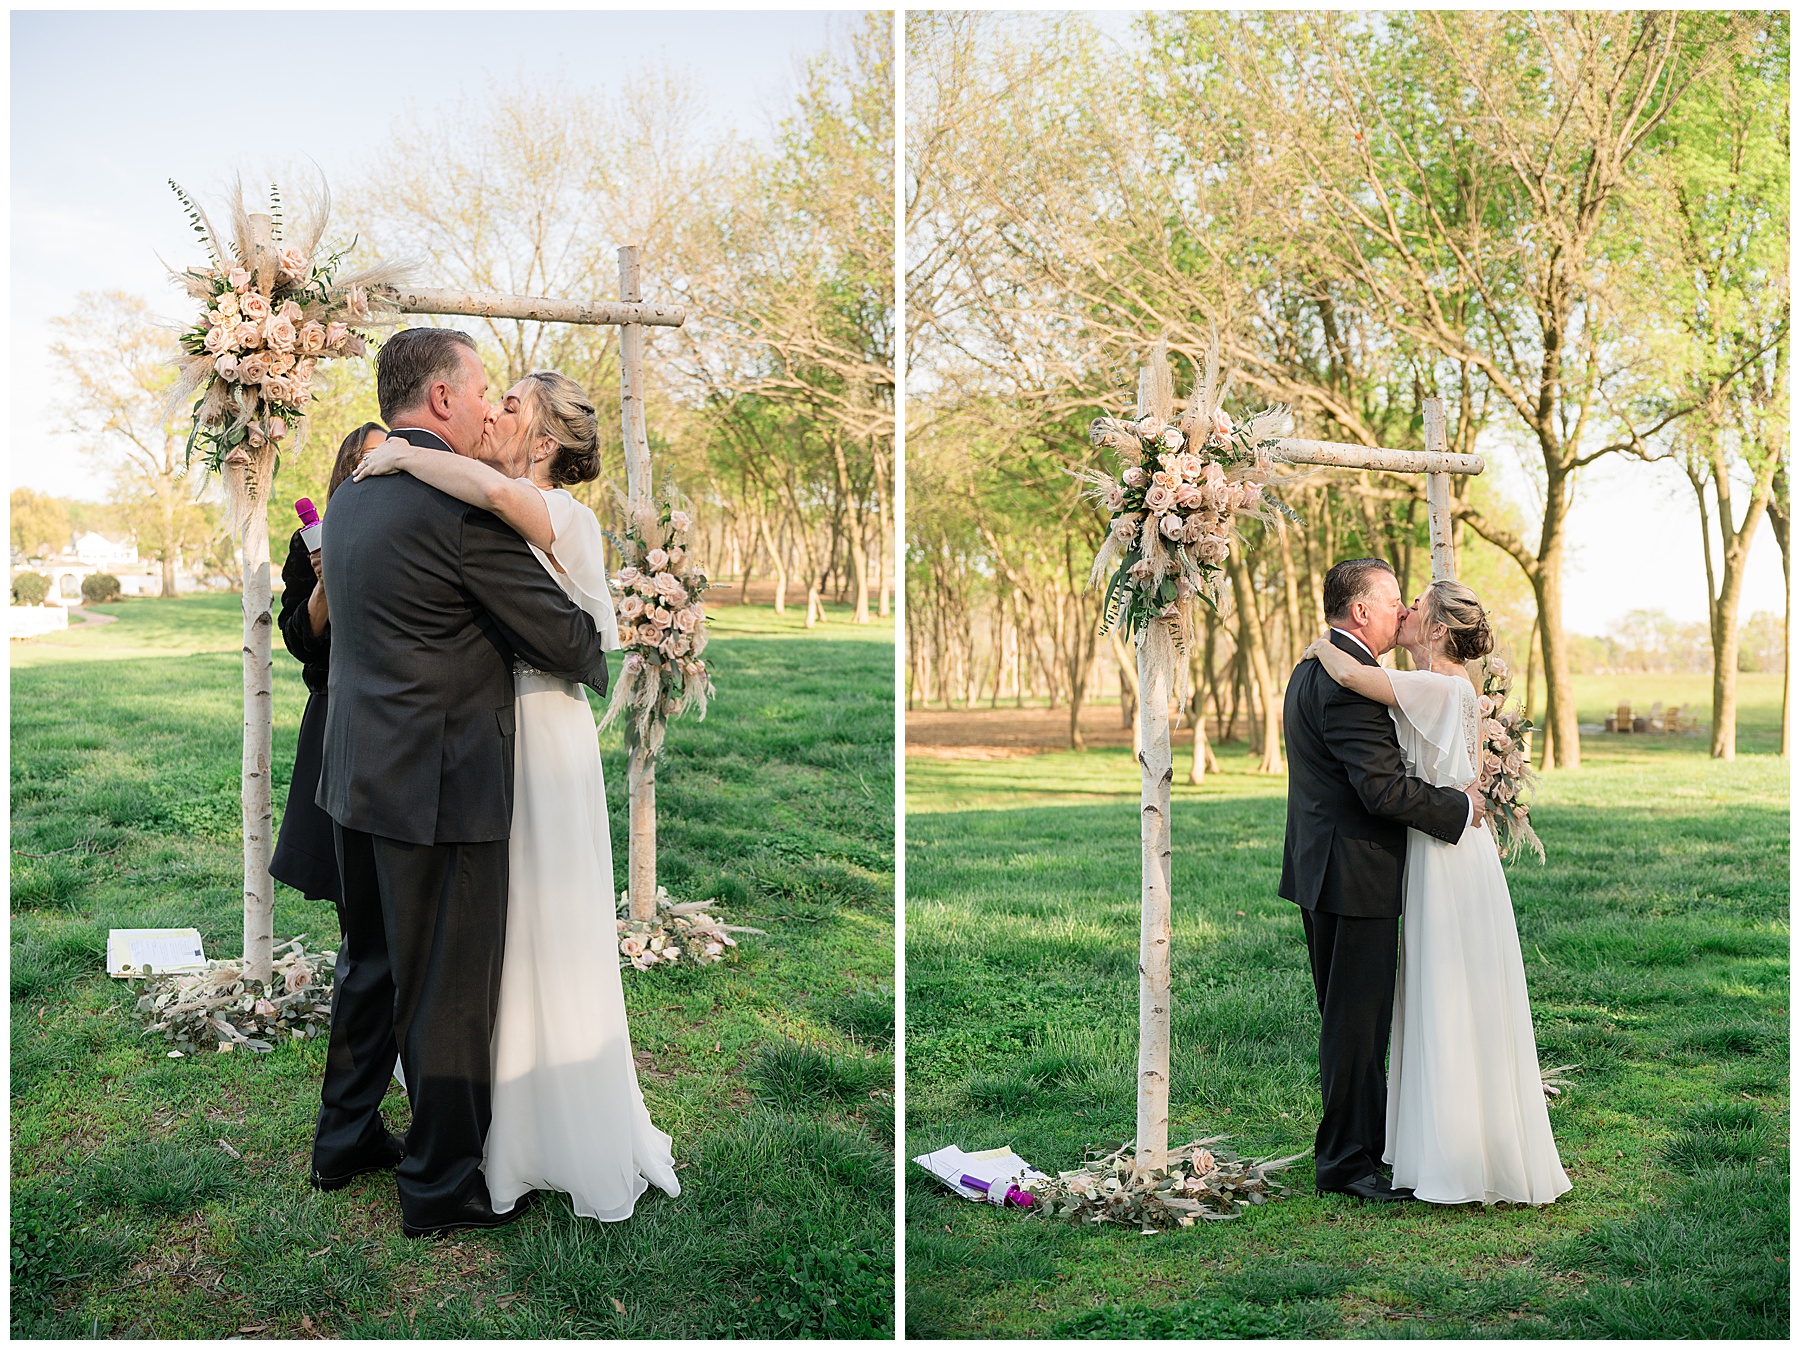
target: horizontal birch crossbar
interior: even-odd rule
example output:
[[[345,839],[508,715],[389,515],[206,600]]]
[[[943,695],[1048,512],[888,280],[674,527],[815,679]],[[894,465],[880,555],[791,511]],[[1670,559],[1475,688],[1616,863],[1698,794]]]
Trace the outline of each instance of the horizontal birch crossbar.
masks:
[[[640,325],[678,327],[685,322],[685,311],[681,308],[638,302],[572,301],[496,293],[403,287],[391,288],[397,309],[405,313],[455,315],[597,325]]]
[[[1425,451],[1408,451],[1284,437],[1273,442],[1273,457],[1282,462],[1403,473],[1445,473],[1457,475],[1476,475],[1484,472],[1484,461],[1480,455]]]

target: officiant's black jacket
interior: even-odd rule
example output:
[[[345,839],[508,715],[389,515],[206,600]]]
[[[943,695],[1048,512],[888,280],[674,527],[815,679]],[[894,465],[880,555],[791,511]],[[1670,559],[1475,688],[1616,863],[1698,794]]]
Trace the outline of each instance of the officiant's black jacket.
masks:
[[[1465,828],[1470,802],[1461,790],[1433,786],[1408,775],[1387,708],[1336,683],[1316,660],[1301,661],[1289,681],[1284,702],[1284,727],[1289,763],[1289,790],[1283,868],[1278,894],[1306,909],[1363,918],[1397,918],[1402,911],[1407,826],[1454,844]],[[1379,663],[1354,641],[1333,631],[1331,641],[1367,666]]]
[[[498,841],[509,837],[514,793],[514,660],[606,691],[606,661],[592,620],[556,584],[517,533],[489,512],[463,503],[403,472],[342,483],[325,515],[323,560],[332,629],[327,722],[317,804],[344,828],[415,844]],[[408,428],[408,441],[449,452],[436,438]]]

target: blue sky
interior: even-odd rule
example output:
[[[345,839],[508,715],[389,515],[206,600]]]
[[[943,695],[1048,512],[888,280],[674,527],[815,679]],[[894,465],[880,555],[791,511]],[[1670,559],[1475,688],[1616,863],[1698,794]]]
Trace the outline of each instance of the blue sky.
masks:
[[[637,73],[666,66],[691,78],[711,125],[757,139],[768,136],[798,86],[799,66],[848,26],[844,12],[253,12],[239,11],[14,12],[11,18],[12,244],[12,484],[90,500],[105,496],[105,478],[59,429],[47,359],[48,319],[71,312],[81,290],[123,289],[142,295],[170,317],[186,317],[187,305],[168,283],[158,254],[172,262],[189,260],[194,240],[166,180],[173,178],[210,205],[240,169],[256,183],[272,164],[261,140],[267,128],[293,129],[292,161],[315,160],[334,186],[359,179],[400,116],[433,109],[540,72],[599,94]],[[291,98],[259,99],[256,78],[236,66],[248,56],[266,70],[299,76],[309,108],[300,118]]]
[[[48,318],[72,311],[79,290],[121,288],[144,295],[173,319],[187,314],[156,258],[187,259],[192,238],[165,180],[174,177],[207,200],[216,198],[238,168],[257,176],[268,161],[255,135],[236,128],[295,125],[288,105],[257,105],[229,63],[258,52],[272,69],[299,69],[318,111],[306,116],[296,146],[336,184],[356,181],[398,116],[432,109],[538,69],[599,92],[628,74],[665,64],[692,77],[714,126],[765,136],[794,90],[798,65],[843,29],[847,15],[823,11],[611,12],[577,11],[253,12],[235,11],[15,12],[11,18],[12,240],[12,484],[94,500],[104,495],[104,480],[61,434],[45,351]],[[1576,545],[1568,567],[1566,622],[1577,631],[1600,632],[1630,608],[1659,607],[1690,621],[1705,617],[1697,516],[1685,481],[1673,469],[1603,462],[1584,473],[1573,523]],[[1782,608],[1780,557],[1765,525],[1755,548],[1743,612]],[[1523,488],[1506,448],[1483,445],[1502,481]],[[1131,16],[1117,11],[1098,17],[1103,32],[1128,44]],[[205,90],[238,90],[229,101]]]

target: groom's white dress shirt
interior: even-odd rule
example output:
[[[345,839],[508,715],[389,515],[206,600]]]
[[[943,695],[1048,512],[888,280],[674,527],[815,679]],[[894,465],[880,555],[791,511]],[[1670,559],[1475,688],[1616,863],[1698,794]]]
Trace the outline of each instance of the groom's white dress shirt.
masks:
[[[1357,636],[1344,630],[1333,627],[1330,631],[1340,634],[1360,647],[1373,658],[1378,660],[1370,648]],[[1475,813],[1475,802],[1470,798],[1465,828],[1466,829],[1473,825]]]

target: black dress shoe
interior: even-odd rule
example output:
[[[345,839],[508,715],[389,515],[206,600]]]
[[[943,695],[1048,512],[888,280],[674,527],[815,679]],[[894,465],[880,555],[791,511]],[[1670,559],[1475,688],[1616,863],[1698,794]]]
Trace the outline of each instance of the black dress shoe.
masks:
[[[1320,1186],[1316,1188],[1318,1194],[1332,1193],[1349,1195],[1372,1202],[1392,1202],[1408,1200],[1414,1198],[1412,1190],[1408,1188],[1394,1188],[1387,1179],[1376,1173],[1341,1186]]]
[[[400,1141],[384,1131],[382,1142],[362,1160],[339,1174],[327,1176],[322,1174],[315,1165],[310,1172],[310,1183],[319,1190],[330,1191],[341,1189],[357,1177],[371,1172],[394,1169],[405,1156],[404,1148]]]
[[[438,1237],[459,1230],[500,1228],[518,1220],[531,1206],[536,1192],[526,1191],[512,1208],[504,1213],[495,1213],[485,1192],[472,1197],[438,1215],[433,1215],[418,1221],[403,1219],[403,1232],[410,1238]]]

